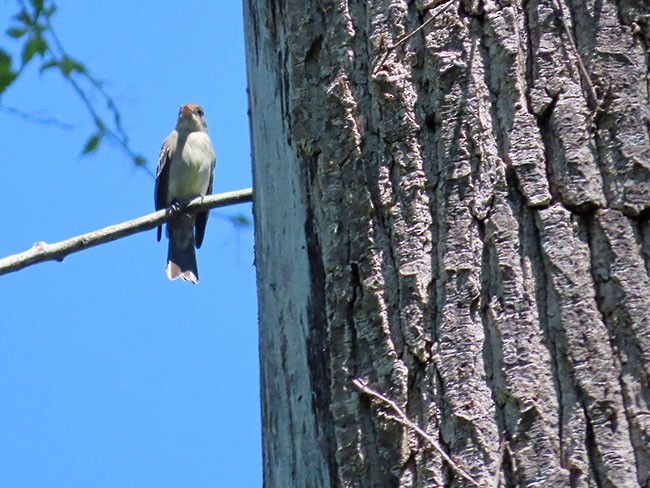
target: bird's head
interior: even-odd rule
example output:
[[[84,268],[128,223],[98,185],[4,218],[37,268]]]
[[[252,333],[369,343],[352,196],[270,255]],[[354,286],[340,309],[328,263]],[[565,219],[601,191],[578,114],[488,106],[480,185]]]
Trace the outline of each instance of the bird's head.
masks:
[[[189,103],[181,106],[179,113],[176,129],[180,131],[185,131],[192,132],[196,131],[207,132],[207,124],[205,120],[203,107],[197,104]]]

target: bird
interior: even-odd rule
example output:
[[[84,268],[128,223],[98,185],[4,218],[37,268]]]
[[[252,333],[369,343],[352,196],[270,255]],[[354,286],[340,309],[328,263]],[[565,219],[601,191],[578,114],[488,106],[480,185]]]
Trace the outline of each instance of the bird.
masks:
[[[156,210],[171,208],[174,214],[167,223],[166,232],[169,241],[166,271],[167,276],[171,281],[180,278],[198,285],[199,279],[195,248],[200,248],[203,242],[209,211],[193,213],[182,212],[182,205],[193,198],[212,194],[215,162],[215,153],[209,136],[203,106],[193,103],[188,103],[180,106],[176,127],[163,142],[157,166],[154,194]],[[157,240],[161,241],[162,225],[157,230]]]

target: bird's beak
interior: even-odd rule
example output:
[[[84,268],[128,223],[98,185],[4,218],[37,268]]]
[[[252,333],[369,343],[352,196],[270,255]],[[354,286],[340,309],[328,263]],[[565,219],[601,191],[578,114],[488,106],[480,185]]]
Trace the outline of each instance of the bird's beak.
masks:
[[[181,109],[181,116],[184,117],[191,117],[192,113],[191,109],[187,105],[183,105]]]

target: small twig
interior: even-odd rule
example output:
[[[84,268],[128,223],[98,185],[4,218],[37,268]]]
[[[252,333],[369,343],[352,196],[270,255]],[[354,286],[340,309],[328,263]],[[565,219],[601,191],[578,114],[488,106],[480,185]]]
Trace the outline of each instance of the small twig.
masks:
[[[168,208],[139,218],[105,228],[53,244],[42,242],[37,243],[28,251],[0,259],[0,275],[16,271],[37,263],[54,260],[61,261],[68,255],[83,250],[133,234],[152,229],[168,221],[173,215]],[[185,211],[202,211],[225,206],[248,202],[252,201],[252,188],[248,189],[195,198],[181,208]]]
[[[568,39],[570,46],[576,57],[577,62],[582,81],[584,83],[588,96],[590,104],[589,103],[591,109],[596,110],[599,108],[598,98],[590,77],[583,62],[574,39],[574,37],[568,26],[561,6],[557,0],[552,0],[553,5],[557,10],[564,32]]]
[[[0,111],[19,117],[26,121],[49,126],[55,126],[64,130],[72,130],[75,125],[64,122],[54,117],[44,117],[28,113],[14,107],[4,105],[0,105]]]
[[[389,418],[413,430],[425,440],[429,446],[436,450],[440,455],[454,471],[466,480],[472,483],[476,486],[481,487],[481,484],[472,477],[447,455],[434,438],[423,430],[415,423],[411,421],[401,408],[396,403],[380,393],[367,386],[367,384],[360,379],[353,379],[353,384],[362,392],[379,400],[389,406],[391,410],[395,413],[396,417],[390,416]]]
[[[513,472],[517,472],[517,463],[509,443],[505,444],[506,453],[507,453],[510,460],[511,466]]]
[[[504,437],[501,442],[498,461],[495,468],[495,472],[492,485],[493,488],[499,488],[500,484],[500,479],[501,471],[505,455],[507,442]]]
[[[388,48],[381,60],[373,71],[373,74],[376,74],[382,67],[388,57],[395,49],[408,40],[423,29],[436,18],[438,14],[445,10],[448,6],[452,4],[450,0],[444,0],[430,10],[440,7],[443,3],[447,3],[443,7],[436,11],[432,11],[431,17],[424,22],[418,27],[411,32],[407,34],[401,38],[395,43]]]

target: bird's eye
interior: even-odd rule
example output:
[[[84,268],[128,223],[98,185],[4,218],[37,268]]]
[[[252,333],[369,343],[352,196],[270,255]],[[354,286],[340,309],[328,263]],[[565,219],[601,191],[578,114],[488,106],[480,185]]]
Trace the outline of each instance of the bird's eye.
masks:
[[[196,112],[200,117],[204,116],[204,112],[203,109],[199,108],[198,108]]]

